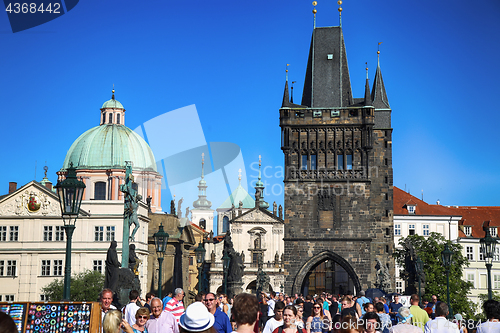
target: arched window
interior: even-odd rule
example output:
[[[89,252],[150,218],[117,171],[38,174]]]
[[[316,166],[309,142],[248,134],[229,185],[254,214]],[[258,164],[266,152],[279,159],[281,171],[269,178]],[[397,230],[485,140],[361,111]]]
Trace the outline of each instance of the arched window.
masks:
[[[225,233],[229,230],[229,218],[226,216],[224,216],[223,221],[223,227],[222,232]]]
[[[105,114],[103,111],[102,116],[102,124],[106,123],[105,122]]]
[[[113,123],[113,114],[111,113],[109,113],[109,119],[108,123],[111,124]]]
[[[199,225],[200,227],[204,229],[206,229],[206,220],[202,218],[201,220],[200,218]]]
[[[117,114],[117,124],[120,124],[120,114]]]
[[[96,182],[94,186],[94,200],[105,200],[106,198],[106,183],[104,182]]]

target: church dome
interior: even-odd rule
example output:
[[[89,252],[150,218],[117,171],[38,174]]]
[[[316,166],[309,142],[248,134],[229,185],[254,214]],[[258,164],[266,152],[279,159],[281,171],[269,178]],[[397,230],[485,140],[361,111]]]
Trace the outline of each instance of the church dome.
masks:
[[[124,109],[123,105],[118,101],[115,99],[113,94],[113,98],[107,101],[102,105],[101,109],[105,109],[109,108],[116,109]]]

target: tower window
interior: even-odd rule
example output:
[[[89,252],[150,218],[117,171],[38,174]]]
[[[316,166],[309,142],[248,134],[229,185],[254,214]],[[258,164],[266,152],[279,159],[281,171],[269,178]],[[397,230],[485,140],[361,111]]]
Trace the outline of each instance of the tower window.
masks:
[[[111,124],[113,123],[113,114],[111,113],[109,113],[109,119],[108,123]]]
[[[200,218],[199,225],[200,227],[204,229],[206,229],[206,220],[202,218],[201,220]]]
[[[118,115],[117,113],[117,124],[120,124],[120,118],[121,118],[119,113]]]
[[[102,124],[106,123],[105,122],[105,113],[103,113],[102,116]]]
[[[229,230],[229,218],[226,216],[224,216],[223,221],[223,227],[222,232],[225,233]]]
[[[311,162],[310,169],[312,170],[316,170],[317,168],[317,155],[310,155]]]
[[[352,170],[353,157],[352,154],[348,154],[347,156],[346,154],[346,169],[348,170]]]
[[[344,156],[342,154],[338,154],[340,155],[337,155],[337,169],[339,170],[343,170],[344,168]],[[352,164],[352,159],[351,161],[351,166]]]
[[[303,170],[307,170],[307,155],[301,155],[301,164],[300,169]]]
[[[105,200],[106,198],[106,183],[104,182],[96,182],[94,186],[94,199],[97,200]]]
[[[465,226],[464,229],[464,234],[467,236],[471,236],[471,226]]]

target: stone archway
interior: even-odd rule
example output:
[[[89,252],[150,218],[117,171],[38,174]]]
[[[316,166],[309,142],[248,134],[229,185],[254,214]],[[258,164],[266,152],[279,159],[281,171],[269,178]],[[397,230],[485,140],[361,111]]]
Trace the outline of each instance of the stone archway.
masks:
[[[354,292],[356,293],[361,290],[361,285],[358,277],[351,265],[343,258],[337,254],[333,252],[329,251],[322,251],[311,258],[300,268],[294,280],[292,287],[292,295],[297,293],[298,294],[302,293],[302,287],[306,278],[310,272],[312,270],[321,263],[327,260],[332,260],[342,268],[347,273],[348,277],[352,280],[354,287]]]

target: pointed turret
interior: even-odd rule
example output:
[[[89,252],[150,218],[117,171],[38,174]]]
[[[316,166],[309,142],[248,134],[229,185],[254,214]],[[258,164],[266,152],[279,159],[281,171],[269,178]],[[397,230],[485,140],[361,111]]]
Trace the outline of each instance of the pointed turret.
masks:
[[[373,106],[377,109],[390,109],[390,107],[387,96],[384,84],[380,67],[380,59],[379,57],[376,72],[374,80],[374,84],[372,90],[371,97],[373,102]],[[380,54],[380,51],[377,52]]]
[[[304,85],[302,100],[301,104],[310,107],[316,108],[345,107],[353,104],[352,93],[346,53],[343,35],[341,27],[316,27],[313,31]]]
[[[206,199],[206,189],[207,187],[206,182],[204,179],[204,153],[202,153],[202,162],[201,175],[201,179],[198,186],[199,190],[199,199],[194,202],[193,203],[194,208],[199,209],[210,209],[211,205],[211,202]]]
[[[283,97],[282,107],[290,107],[289,97],[288,80],[288,78],[285,83],[285,87]]]
[[[255,186],[256,192],[256,207],[257,205],[261,208],[267,209],[269,207],[269,203],[265,202],[264,199],[264,190],[265,186],[261,180],[261,155],[259,155],[259,169],[258,180]]]
[[[370,93],[369,81],[368,72],[368,67],[366,67],[366,79],[365,88],[364,105],[366,106],[370,106],[372,105],[372,101]]]

